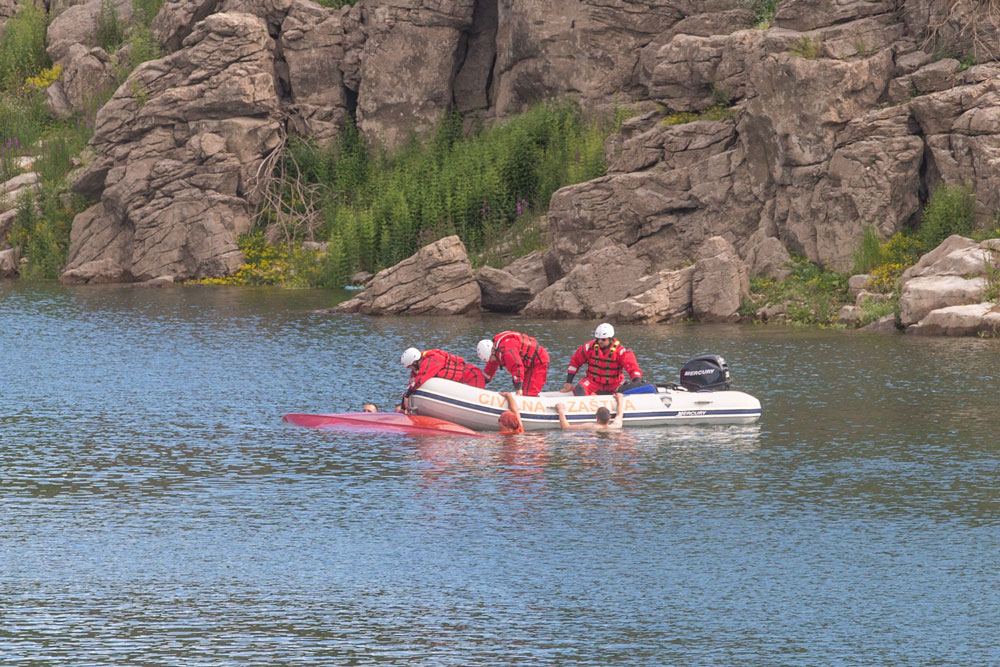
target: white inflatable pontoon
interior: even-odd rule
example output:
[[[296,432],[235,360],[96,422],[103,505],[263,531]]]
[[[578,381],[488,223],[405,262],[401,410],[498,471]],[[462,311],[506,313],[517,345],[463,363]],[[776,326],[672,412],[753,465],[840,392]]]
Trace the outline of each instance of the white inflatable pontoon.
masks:
[[[762,413],[760,402],[748,394],[734,390],[692,391],[682,388],[655,386],[655,393],[631,393],[624,396],[624,426],[651,426],[677,424],[748,424],[758,420]],[[411,408],[418,414],[446,420],[477,430],[498,430],[498,416],[507,409],[507,398],[494,390],[482,389],[440,378],[432,378],[419,387],[410,397]],[[525,430],[560,429],[555,404],[565,403],[567,419],[571,424],[595,421],[596,410],[604,405],[614,415],[616,408],[615,396],[575,396],[569,393],[543,392],[537,397],[518,396],[518,407]]]

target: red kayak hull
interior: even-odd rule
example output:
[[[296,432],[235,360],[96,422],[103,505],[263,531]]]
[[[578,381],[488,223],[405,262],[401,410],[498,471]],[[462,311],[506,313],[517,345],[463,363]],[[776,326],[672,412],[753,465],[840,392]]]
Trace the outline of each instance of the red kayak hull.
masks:
[[[295,425],[312,428],[333,428],[351,430],[401,432],[415,434],[460,435],[482,437],[481,433],[446,420],[425,416],[394,413],[350,413],[328,414],[310,414],[290,413],[283,416],[283,421]]]

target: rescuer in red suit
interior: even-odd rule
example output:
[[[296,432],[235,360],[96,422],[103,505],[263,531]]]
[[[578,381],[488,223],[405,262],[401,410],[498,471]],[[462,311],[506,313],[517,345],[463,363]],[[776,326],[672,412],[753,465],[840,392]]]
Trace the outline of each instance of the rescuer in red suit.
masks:
[[[473,365],[469,364],[461,357],[436,349],[427,350],[421,353],[418,349],[410,347],[401,355],[401,362],[403,366],[411,370],[409,385],[400,404],[403,412],[409,411],[409,396],[425,382],[431,378],[438,377],[466,384],[479,388],[485,388],[486,380],[482,371]]]
[[[511,374],[516,395],[537,396],[545,384],[550,357],[544,347],[539,344],[535,338],[513,331],[505,331],[495,335],[492,339],[482,339],[477,346],[477,355],[486,364],[483,370],[487,383],[492,379],[498,368],[503,367]]]
[[[614,330],[611,324],[601,323],[595,331],[595,339],[580,346],[572,356],[569,364],[566,383],[560,391],[565,392],[573,391],[575,395],[613,394],[625,381],[626,373],[630,382],[641,378],[642,372],[632,351],[625,348],[614,336]],[[587,376],[574,388],[572,383],[576,374],[583,365],[587,365]]]

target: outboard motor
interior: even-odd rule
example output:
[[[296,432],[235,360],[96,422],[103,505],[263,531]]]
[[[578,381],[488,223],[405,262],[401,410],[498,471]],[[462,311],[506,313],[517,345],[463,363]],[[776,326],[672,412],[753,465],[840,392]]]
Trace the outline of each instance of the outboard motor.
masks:
[[[684,364],[680,370],[680,385],[690,391],[704,391],[727,390],[731,385],[731,379],[727,363],[720,355],[710,354],[697,357]]]

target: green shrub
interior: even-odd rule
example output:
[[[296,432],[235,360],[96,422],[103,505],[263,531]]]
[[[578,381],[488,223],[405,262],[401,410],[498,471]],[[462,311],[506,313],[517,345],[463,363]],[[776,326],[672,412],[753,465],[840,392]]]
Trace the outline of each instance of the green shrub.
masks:
[[[944,239],[953,234],[970,235],[974,229],[975,197],[971,183],[960,186],[941,184],[934,190],[923,211],[923,219],[918,230],[918,236],[924,248],[929,251],[937,247]]]
[[[405,259],[421,246],[446,235],[459,234],[471,254],[479,253],[510,231],[523,217],[544,211],[553,192],[563,186],[601,176],[604,172],[603,140],[620,125],[620,114],[587,118],[572,104],[541,104],[495,128],[475,128],[467,137],[462,116],[448,113],[425,143],[414,141],[392,157],[370,155],[357,129],[349,125],[332,146],[319,146],[303,140],[289,141],[288,158],[298,167],[284,172],[297,173],[318,193],[323,224],[318,236],[330,242],[322,283],[340,287],[350,273],[360,268],[374,271]],[[282,193],[283,214],[308,208],[291,187]],[[278,212],[263,210],[260,222],[279,219]],[[527,238],[521,242],[529,246],[538,242]]]
[[[820,58],[823,52],[823,48],[822,44],[819,40],[815,40],[807,36],[802,36],[789,50],[789,54],[802,58],[814,60]]]
[[[793,260],[785,266],[791,270],[791,275],[780,281],[762,277],[751,278],[750,295],[741,306],[739,314],[751,318],[757,310],[766,305],[775,304],[786,304],[786,317],[791,323],[828,326],[834,324],[841,307],[850,302],[846,275],[823,269],[802,257],[793,255]]]
[[[861,300],[860,308],[861,312],[858,319],[858,326],[862,327],[877,321],[888,315],[897,313],[900,293],[896,292],[889,298],[878,299],[869,297]]]
[[[126,42],[130,45],[128,62],[126,66],[129,72],[145,62],[159,58],[163,55],[159,43],[148,26],[141,23],[131,27],[128,32]]]
[[[754,13],[754,17],[750,27],[761,30],[769,28],[775,12],[779,0],[738,0],[737,7],[750,10]]]
[[[98,45],[109,54],[114,53],[125,41],[127,25],[120,18],[114,0],[102,0],[95,28],[95,39]]]
[[[164,3],[164,0],[132,0],[133,13],[132,14],[132,19],[137,26],[148,30],[153,20],[158,13]]]
[[[22,194],[17,203],[17,213],[9,238],[11,245],[20,247],[22,258],[27,260],[20,270],[20,277],[25,280],[56,279],[60,273],[68,252],[70,230],[74,216],[84,208],[86,203],[82,198],[69,196],[67,192],[43,186],[39,197],[29,192]]]
[[[867,229],[861,245],[855,254],[855,273],[868,273],[870,277],[865,287],[869,290],[885,294],[893,292],[897,287],[897,281],[904,271],[917,262],[920,256],[922,245],[916,237],[906,232],[898,232],[884,243],[878,243],[873,231],[870,237]]]
[[[258,286],[269,285],[281,285],[293,287],[303,287],[319,283],[325,267],[321,253],[297,248],[283,248],[268,244],[261,233],[257,233],[241,236],[238,240],[238,245],[246,260],[245,264],[234,274],[217,278],[207,278],[196,282],[201,284]]]
[[[51,66],[51,61],[45,49],[45,38],[47,26],[47,15],[43,8],[33,2],[26,2],[14,16],[7,20],[0,43],[0,86],[6,91],[12,91],[22,86],[27,78],[34,76],[47,67]]]
[[[671,126],[679,125],[702,120],[715,121],[730,119],[733,117],[733,109],[726,103],[717,103],[711,107],[701,112],[680,112],[666,116],[661,123]]]
[[[875,267],[882,263],[882,251],[881,242],[875,228],[869,225],[864,228],[863,234],[859,246],[854,253],[854,268],[853,270],[855,274],[864,274],[868,273]]]

